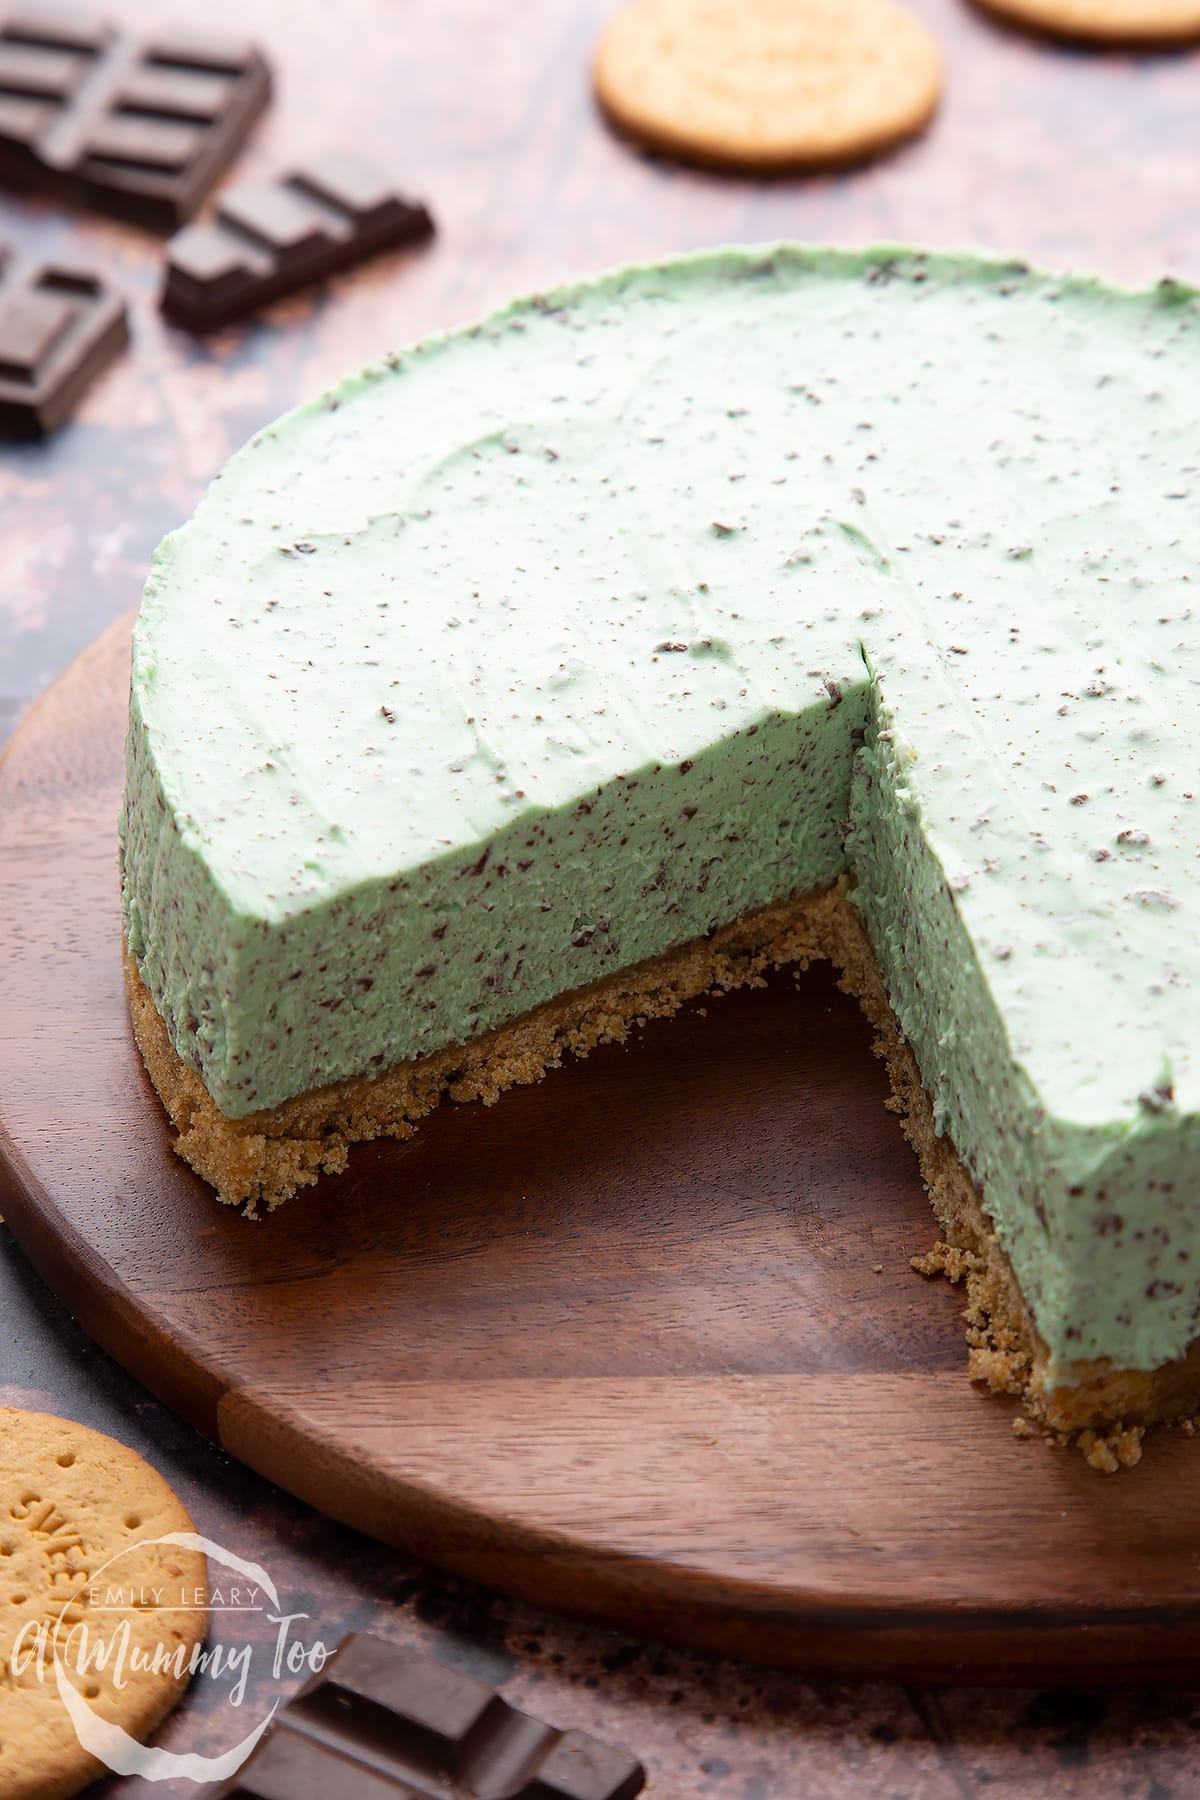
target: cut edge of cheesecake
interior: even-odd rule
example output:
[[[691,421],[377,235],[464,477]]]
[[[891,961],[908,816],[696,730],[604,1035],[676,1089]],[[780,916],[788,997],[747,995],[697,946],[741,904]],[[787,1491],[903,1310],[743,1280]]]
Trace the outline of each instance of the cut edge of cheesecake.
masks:
[[[1150,1372],[1122,1368],[1106,1360],[1071,1363],[1053,1386],[1047,1384],[1048,1355],[970,1175],[947,1136],[938,1134],[916,1061],[893,1015],[863,924],[845,879],[833,887],[768,906],[704,938],[537,1008],[491,1033],[375,1074],[335,1083],[239,1120],[221,1113],[196,1073],[181,1060],[132,956],[125,950],[125,979],[133,1031],[151,1080],[177,1132],[174,1150],[227,1202],[255,1218],[261,1205],[271,1212],[301,1188],[346,1167],[350,1144],[383,1137],[406,1138],[443,1097],[491,1104],[509,1087],[537,1082],[569,1053],[582,1058],[600,1044],[620,1042],[651,1018],[670,1016],[689,1000],[761,983],[769,968],[829,961],[876,1031],[875,1051],[885,1062],[893,1093],[889,1101],[918,1160],[942,1240],[912,1264],[919,1273],[966,1281],[965,1319],[970,1378],[1022,1400],[1029,1415],[1051,1436],[1078,1437],[1090,1463],[1108,1472],[1138,1461],[1142,1431],[1148,1424],[1189,1420],[1200,1404],[1200,1338],[1180,1358]]]

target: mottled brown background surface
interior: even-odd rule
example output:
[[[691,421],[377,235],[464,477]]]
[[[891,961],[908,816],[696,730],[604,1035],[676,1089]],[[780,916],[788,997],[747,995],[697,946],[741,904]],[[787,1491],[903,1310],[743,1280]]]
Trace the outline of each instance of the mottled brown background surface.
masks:
[[[0,449],[0,739],[39,690],[137,593],[153,542],[187,513],[224,456],[261,423],[358,362],[429,329],[460,322],[510,294],[617,262],[735,239],[917,240],[939,246],[982,244],[1136,281],[1170,272],[1200,280],[1200,55],[1119,58],[1037,44],[990,25],[956,0],[912,0],[941,38],[948,68],[945,106],[928,137],[889,161],[847,176],[757,183],[680,171],[630,152],[597,121],[587,93],[586,52],[607,0],[217,0],[191,19],[254,33],[272,52],[278,72],[276,103],[239,168],[271,169],[308,148],[355,139],[433,204],[441,229],[433,248],[385,260],[200,347],[161,324],[153,304],[160,273],[159,245],[131,228],[0,198],[0,231],[32,254],[100,261],[133,302],[133,350],[49,446]],[[0,1258],[0,1401],[77,1416],[138,1446],[178,1486],[203,1531],[268,1567],[290,1609],[310,1613],[309,1637],[369,1625],[477,1672],[541,1715],[628,1741],[648,1763],[654,1792],[687,1800],[799,1800],[799,1796],[924,1800],[992,1794],[1023,1800],[1181,1800],[1200,1793],[1200,1694],[1076,1692],[1022,1693],[824,1686],[648,1648],[572,1628],[454,1583],[326,1523],[212,1451],[89,1345],[3,1236]],[[264,1680],[233,1723],[222,1689],[202,1682],[164,1734],[172,1748],[226,1748],[274,1697]],[[193,1788],[128,1780],[107,1788],[123,1800],[175,1799]],[[124,17],[161,22],[187,9],[125,0]]]

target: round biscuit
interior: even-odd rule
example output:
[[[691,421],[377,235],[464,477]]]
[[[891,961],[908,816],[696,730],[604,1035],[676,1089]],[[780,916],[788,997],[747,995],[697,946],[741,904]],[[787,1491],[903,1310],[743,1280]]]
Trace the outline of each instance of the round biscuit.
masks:
[[[142,1741],[177,1703],[189,1681],[188,1659],[207,1631],[207,1567],[201,1551],[151,1541],[169,1533],[194,1532],[193,1521],[167,1483],[135,1451],[86,1427],[49,1415],[0,1408],[0,1747],[4,1800],[65,1800],[106,1772],[99,1761],[83,1749],[56,1686],[54,1645],[93,1713]],[[158,1652],[159,1670],[135,1667]],[[78,1673],[83,1645],[87,1645],[86,1674]],[[176,1660],[186,1669],[179,1679],[173,1670]]]
[[[897,0],[633,0],[604,28],[594,52],[593,79],[600,106],[619,129],[646,145],[706,164],[761,171],[852,162],[883,150],[921,130],[935,110],[941,86],[941,56],[928,30]]]
[[[1200,37],[1200,0],[977,0],[982,9],[1013,23],[1052,35],[1102,45],[1171,45]]]

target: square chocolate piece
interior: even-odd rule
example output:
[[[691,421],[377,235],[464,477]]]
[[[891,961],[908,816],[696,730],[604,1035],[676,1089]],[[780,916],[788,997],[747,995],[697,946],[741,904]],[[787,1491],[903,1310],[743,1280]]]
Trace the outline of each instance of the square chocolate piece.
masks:
[[[37,8],[0,9],[0,182],[123,216],[156,231],[172,231],[194,214],[248,134],[270,95],[270,74],[263,57],[248,43],[174,28],[139,37],[98,21]]]
[[[0,245],[0,433],[33,437],[52,431],[71,412],[88,387],[126,345],[128,334],[125,304],[94,275],[53,265],[26,266],[15,263],[9,250]]]
[[[425,206],[397,192],[383,173],[349,152],[330,152],[276,181],[233,188],[221,197],[215,221],[188,226],[170,241],[162,308],[169,317],[197,333],[215,329],[275,298],[289,294],[381,250],[422,239],[433,233],[433,222]]]
[[[557,1731],[510,1706],[494,1689],[466,1674],[414,1654],[370,1634],[355,1634],[342,1641],[327,1663],[280,1712],[239,1773],[209,1793],[209,1800],[388,1800],[635,1800],[646,1782],[643,1768],[628,1752],[576,1731]]]

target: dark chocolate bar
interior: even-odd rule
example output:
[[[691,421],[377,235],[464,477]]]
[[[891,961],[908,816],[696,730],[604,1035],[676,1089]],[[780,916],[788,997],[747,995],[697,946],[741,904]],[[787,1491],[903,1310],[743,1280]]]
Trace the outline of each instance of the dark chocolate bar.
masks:
[[[173,28],[138,37],[101,22],[30,5],[23,9],[0,8],[0,183],[50,193],[58,198],[124,216],[157,231],[173,231],[194,214],[246,136],[268,100],[271,75],[261,55],[249,44]]]
[[[429,236],[434,226],[426,207],[397,193],[383,174],[349,153],[329,153],[273,183],[237,187],[222,196],[215,222],[188,226],[170,241],[162,308],[171,318],[197,332],[213,329],[269,300],[291,292],[380,250]]]
[[[344,1639],[325,1665],[280,1712],[241,1770],[224,1784],[208,1791],[208,1800],[632,1800],[644,1787],[644,1770],[630,1754],[577,1731],[558,1731],[513,1708],[492,1688],[466,1674],[418,1656],[373,1635],[359,1633]]]
[[[50,265],[24,266],[15,262],[10,250],[0,243],[0,433],[33,437],[53,430],[71,412],[88,387],[129,340],[125,303],[91,273]]]

